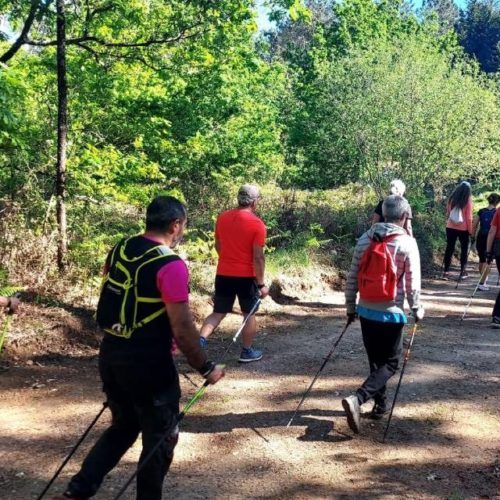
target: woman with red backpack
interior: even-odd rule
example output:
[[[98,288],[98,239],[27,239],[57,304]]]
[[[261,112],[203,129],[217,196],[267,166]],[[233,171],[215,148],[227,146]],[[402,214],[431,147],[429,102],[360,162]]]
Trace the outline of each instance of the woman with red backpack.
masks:
[[[402,196],[392,195],[385,199],[382,206],[385,223],[377,222],[359,238],[355,248],[345,290],[346,312],[349,321],[353,321],[358,316],[360,320],[363,341],[367,354],[371,373],[354,394],[343,399],[342,404],[346,414],[349,427],[357,434],[360,429],[360,406],[373,399],[374,405],[370,414],[371,419],[381,419],[388,411],[386,392],[386,384],[398,369],[402,350],[402,331],[408,320],[404,310],[405,297],[417,322],[423,318],[424,312],[420,304],[421,279],[420,256],[416,240],[408,235],[404,227],[410,211],[410,206]]]
[[[470,182],[462,181],[455,189],[448,200],[447,207],[447,217],[446,232],[447,244],[444,257],[444,266],[443,279],[449,279],[449,270],[453,253],[455,248],[456,240],[459,239],[461,248],[460,264],[461,264],[460,278],[466,278],[468,275],[465,270],[468,256],[469,240],[473,233],[472,217],[473,209]]]
[[[486,283],[490,267],[486,261],[487,238],[496,209],[497,206],[500,202],[500,195],[493,193],[487,197],[488,206],[479,210],[473,222],[473,230],[472,234],[476,239],[476,247],[479,258],[479,270],[481,278],[478,287],[479,290],[488,292],[489,288]],[[479,225],[479,232],[476,238],[478,227]]]

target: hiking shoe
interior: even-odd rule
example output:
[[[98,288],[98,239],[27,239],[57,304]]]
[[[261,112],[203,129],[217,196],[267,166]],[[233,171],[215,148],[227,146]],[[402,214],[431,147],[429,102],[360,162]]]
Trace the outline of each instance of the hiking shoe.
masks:
[[[360,427],[360,407],[358,399],[356,395],[352,395],[342,400],[342,405],[346,413],[347,418],[347,422],[351,430],[357,434],[359,433]]]
[[[249,348],[243,348],[240,355],[239,360],[239,362],[246,363],[257,361],[261,360],[263,355],[262,351],[260,351],[251,347]]]
[[[467,272],[463,272],[459,277],[460,281],[461,280],[469,278],[469,276]]]
[[[444,272],[442,275],[442,279],[447,281],[448,279],[449,281],[450,277],[449,272]]]
[[[494,328],[500,328],[500,317],[496,316],[494,317],[493,317],[491,325]]]
[[[490,287],[484,284],[479,284],[478,286],[478,290],[483,291],[489,291],[490,289]]]
[[[370,418],[374,420],[378,420],[382,419],[384,415],[388,412],[387,406],[376,403],[375,403],[371,411],[368,416]]]
[[[202,349],[206,349],[208,347],[208,343],[207,339],[201,336],[200,336],[199,340],[199,344]]]

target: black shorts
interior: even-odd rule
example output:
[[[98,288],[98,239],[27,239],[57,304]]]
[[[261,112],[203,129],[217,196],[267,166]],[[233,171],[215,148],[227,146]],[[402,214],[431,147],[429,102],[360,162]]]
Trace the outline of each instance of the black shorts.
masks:
[[[242,313],[249,313],[260,295],[255,278],[247,277],[232,277],[216,275],[215,282],[214,313],[228,313],[232,311],[236,296],[237,296]]]
[[[476,242],[476,248],[480,263],[485,263],[486,261],[486,254],[487,238],[488,234],[483,234],[479,233],[477,237]]]

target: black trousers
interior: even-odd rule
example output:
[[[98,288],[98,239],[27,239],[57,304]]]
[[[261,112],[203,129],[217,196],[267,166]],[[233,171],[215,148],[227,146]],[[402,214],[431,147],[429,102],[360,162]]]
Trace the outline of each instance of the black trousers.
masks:
[[[179,410],[180,391],[178,379],[167,385],[157,383],[166,375],[165,370],[166,361],[155,360],[153,355],[148,357],[151,362],[147,363],[139,356],[108,355],[102,348],[98,366],[112,416],[112,422],[98,440],[85,459],[80,470],[70,481],[68,491],[78,499],[89,498],[96,493],[104,478],[116,465],[124,454],[135,442],[140,432],[142,432],[142,451],[139,463],[161,439],[168,430],[173,429],[137,476],[137,500],[158,500],[162,498],[162,485],[173,458],[174,449],[177,442],[178,430],[175,423]]]
[[[447,272],[450,268],[452,256],[454,251],[457,238],[458,238],[460,243],[461,249],[460,260],[462,273],[464,271],[467,263],[467,258],[469,242],[469,235],[468,231],[463,231],[450,228],[446,228],[446,232],[447,244],[444,257],[444,272]]]
[[[402,350],[402,332],[404,325],[403,323],[386,323],[375,321],[360,317],[361,328],[364,345],[367,353],[370,369],[370,374],[368,377],[357,391],[358,401],[362,404],[373,398],[378,405],[385,406],[386,402],[386,382],[394,375],[398,368]]]
[[[496,300],[492,314],[493,318],[494,317],[500,318],[500,290],[497,296]]]

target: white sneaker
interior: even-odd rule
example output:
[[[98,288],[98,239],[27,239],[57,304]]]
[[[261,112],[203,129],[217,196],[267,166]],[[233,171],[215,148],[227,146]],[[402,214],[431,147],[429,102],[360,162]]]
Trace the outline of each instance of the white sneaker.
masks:
[[[342,405],[346,413],[347,421],[349,426],[354,433],[359,433],[360,427],[360,407],[358,399],[356,395],[352,395],[342,400]]]
[[[479,284],[478,287],[479,290],[482,291],[489,291],[490,289],[490,287],[484,284]]]

